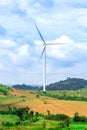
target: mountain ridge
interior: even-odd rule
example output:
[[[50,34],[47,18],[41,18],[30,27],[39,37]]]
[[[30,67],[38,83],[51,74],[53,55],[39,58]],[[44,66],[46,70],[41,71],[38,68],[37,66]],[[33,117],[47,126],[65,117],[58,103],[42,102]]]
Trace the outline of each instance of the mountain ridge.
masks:
[[[83,89],[87,87],[87,80],[80,78],[72,78],[68,77],[67,79],[59,81],[59,82],[52,83],[46,86],[46,90],[74,90]],[[17,89],[30,90],[36,90],[34,89],[38,90],[42,90],[42,86],[40,87],[39,85],[35,86],[23,84],[15,84],[17,85],[13,85],[12,87]]]
[[[87,87],[87,80],[80,78],[72,78],[68,77],[66,80],[62,80],[58,82],[54,83],[52,83],[46,86],[46,89],[49,90],[77,90],[82,89]]]

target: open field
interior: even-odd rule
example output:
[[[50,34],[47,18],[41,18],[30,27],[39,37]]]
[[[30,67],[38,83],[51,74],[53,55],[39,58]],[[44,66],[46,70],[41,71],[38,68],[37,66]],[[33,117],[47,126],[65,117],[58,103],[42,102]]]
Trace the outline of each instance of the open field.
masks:
[[[11,93],[10,91],[8,96],[1,96],[0,99],[0,109],[5,108],[9,105],[11,106],[22,107],[28,106],[29,107],[34,111],[37,112],[47,114],[48,109],[51,112],[49,113],[56,114],[61,113],[66,114],[70,116],[73,116],[75,112],[77,112],[81,115],[87,116],[87,102],[83,101],[75,101],[63,100],[59,100],[55,98],[45,97],[47,96],[40,96],[39,94],[39,98],[35,93],[31,91],[27,91],[17,90],[14,89]]]
[[[45,120],[42,119],[38,121],[37,122],[26,125],[22,125],[24,124],[14,127],[16,126],[10,127],[1,127],[1,130],[86,130],[87,128],[87,123],[74,123],[74,122],[70,124],[69,128],[58,128],[58,123],[59,125],[58,121],[55,121]],[[43,125],[43,124],[45,123],[45,129]]]
[[[69,129],[71,130],[86,130],[87,128],[87,122],[74,122],[73,119],[74,114],[77,112],[81,115],[87,116],[87,102],[85,101],[80,101],[60,100],[56,98],[44,96],[43,94],[41,97],[40,92],[38,95],[38,93],[33,91],[29,91],[19,90],[13,89],[12,91],[8,92],[8,94],[7,95],[1,94],[0,97],[0,110],[8,109],[8,106],[11,106],[11,108],[15,108],[13,107],[20,108],[24,107],[23,108],[27,106],[32,110],[35,112],[38,112],[46,115],[48,114],[48,110],[51,114],[65,114],[69,116],[70,116],[71,124],[70,122]],[[43,115],[38,117],[38,120],[34,122],[31,122],[29,117],[27,120],[21,120],[21,125],[20,123],[17,127],[15,124],[20,121],[20,117],[17,116],[17,115],[5,114],[1,114],[0,117],[0,128],[3,130],[39,130],[58,130],[58,129],[60,122],[61,121],[55,120],[51,120],[44,117]],[[63,92],[61,91],[60,93],[56,91],[54,92],[48,92],[50,95],[50,93],[54,95],[60,95],[65,93],[65,91]],[[66,95],[70,95],[69,94],[73,96],[74,95],[79,94],[79,97],[81,93],[79,93],[75,92],[75,93],[70,91],[70,94],[68,90],[66,93]],[[9,125],[8,122],[12,123],[15,125],[8,127],[3,125],[3,121],[6,125],[6,121],[8,126]],[[68,130],[68,128],[63,127],[61,130]],[[37,117],[36,118],[37,120]]]

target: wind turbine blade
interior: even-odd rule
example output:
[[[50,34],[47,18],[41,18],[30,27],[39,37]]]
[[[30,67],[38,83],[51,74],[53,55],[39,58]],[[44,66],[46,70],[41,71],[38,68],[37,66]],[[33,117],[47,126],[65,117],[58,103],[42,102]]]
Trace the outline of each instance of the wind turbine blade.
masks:
[[[37,30],[39,35],[40,35],[40,37],[44,44],[46,44],[46,43],[40,31],[35,23],[34,22],[34,26],[35,26]]]
[[[39,61],[38,64],[42,58],[43,54],[45,50],[45,46],[44,48],[39,59]]]
[[[64,45],[65,44],[66,45],[68,43],[48,43],[45,45]]]

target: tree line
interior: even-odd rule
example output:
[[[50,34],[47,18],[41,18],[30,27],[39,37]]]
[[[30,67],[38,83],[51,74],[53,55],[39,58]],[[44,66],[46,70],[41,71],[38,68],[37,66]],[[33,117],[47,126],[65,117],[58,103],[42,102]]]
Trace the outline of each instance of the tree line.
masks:
[[[52,83],[46,86],[46,90],[77,90],[82,89],[87,87],[87,80],[83,79],[75,78],[67,78],[66,80],[62,80],[58,82],[54,83]]]
[[[87,117],[83,116],[79,116],[79,114],[80,113],[76,112],[73,117],[69,117],[68,115],[64,114],[51,114],[49,110],[48,110],[46,115],[36,112],[35,112],[28,107],[18,108],[14,107],[12,108],[9,106],[7,110],[0,110],[0,115],[16,115],[18,118],[18,120],[14,123],[8,121],[4,121],[2,122],[2,126],[10,127],[15,126],[22,125],[20,124],[25,125],[29,125],[38,121],[42,118],[42,119],[47,120],[53,120],[58,121],[58,128],[67,128],[65,127],[69,128],[70,124],[73,122],[77,122],[81,123],[82,122],[86,122],[87,124]],[[46,126],[46,122],[43,122],[42,126],[45,128]]]

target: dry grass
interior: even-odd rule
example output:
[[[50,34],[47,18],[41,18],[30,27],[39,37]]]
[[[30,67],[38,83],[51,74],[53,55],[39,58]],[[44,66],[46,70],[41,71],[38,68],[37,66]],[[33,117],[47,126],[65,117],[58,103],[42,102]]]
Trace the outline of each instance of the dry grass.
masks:
[[[34,94],[30,92],[17,90],[14,89],[14,91],[10,92],[10,94],[18,96],[25,97],[25,100],[20,102],[16,104],[15,103],[16,107],[23,107],[28,106],[33,110],[37,112],[46,114],[48,109],[52,114],[56,114],[60,113],[70,115],[68,116],[73,116],[75,112],[77,112],[81,115],[83,115],[87,116],[87,102],[77,101],[72,101],[60,100],[52,98],[42,96],[38,97]]]

